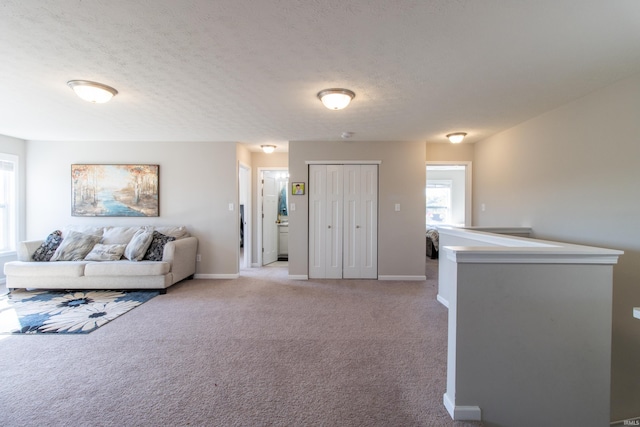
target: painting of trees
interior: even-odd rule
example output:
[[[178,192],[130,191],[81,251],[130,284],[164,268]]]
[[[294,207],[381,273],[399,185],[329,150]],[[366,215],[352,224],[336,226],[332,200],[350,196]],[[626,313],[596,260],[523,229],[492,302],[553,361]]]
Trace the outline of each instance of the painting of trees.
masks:
[[[158,183],[159,171],[159,165],[132,164],[120,165],[100,165],[74,164],[71,172],[72,182],[72,216],[159,216],[159,187]]]

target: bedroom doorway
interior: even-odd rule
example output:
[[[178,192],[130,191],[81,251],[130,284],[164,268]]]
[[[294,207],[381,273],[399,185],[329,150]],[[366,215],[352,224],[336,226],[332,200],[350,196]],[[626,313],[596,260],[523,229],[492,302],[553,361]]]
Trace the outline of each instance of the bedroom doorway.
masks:
[[[472,206],[471,193],[471,162],[461,161],[457,162],[426,162],[426,182],[425,195],[426,201],[425,220],[426,228],[434,228],[440,225],[465,226],[471,226],[472,215],[471,210]]]

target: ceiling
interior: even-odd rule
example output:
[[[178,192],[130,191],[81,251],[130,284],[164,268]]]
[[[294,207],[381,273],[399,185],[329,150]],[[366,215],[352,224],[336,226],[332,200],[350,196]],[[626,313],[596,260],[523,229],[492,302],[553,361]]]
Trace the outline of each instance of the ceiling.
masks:
[[[342,132],[354,132],[352,140],[445,142],[445,133],[467,131],[466,144],[478,141],[640,71],[640,0],[547,0],[529,1],[477,0],[179,0],[1,0],[0,5],[0,134],[31,140],[66,141],[237,141],[257,150],[260,144],[274,144],[283,152],[291,140],[339,140]],[[77,98],[65,82],[74,79],[94,80],[115,87],[120,93],[107,104],[89,104]],[[357,95],[347,110],[328,111],[316,97],[318,90],[339,86],[353,90]]]

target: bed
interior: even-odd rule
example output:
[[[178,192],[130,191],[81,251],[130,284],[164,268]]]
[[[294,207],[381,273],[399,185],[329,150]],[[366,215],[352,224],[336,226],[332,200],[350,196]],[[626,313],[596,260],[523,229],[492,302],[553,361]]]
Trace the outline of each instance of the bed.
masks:
[[[437,259],[438,257],[439,234],[437,229],[433,228],[428,228],[426,231],[426,256],[432,259]]]

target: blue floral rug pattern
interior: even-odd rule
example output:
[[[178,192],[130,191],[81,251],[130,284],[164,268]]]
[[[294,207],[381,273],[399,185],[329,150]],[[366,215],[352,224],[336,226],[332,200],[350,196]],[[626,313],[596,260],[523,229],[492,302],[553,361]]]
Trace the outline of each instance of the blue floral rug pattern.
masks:
[[[0,334],[38,334],[49,333],[82,334],[91,332],[145,302],[158,295],[159,291],[104,291],[100,290],[74,291],[53,291],[35,290],[31,291],[20,289],[0,296]]]

